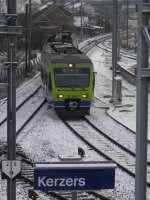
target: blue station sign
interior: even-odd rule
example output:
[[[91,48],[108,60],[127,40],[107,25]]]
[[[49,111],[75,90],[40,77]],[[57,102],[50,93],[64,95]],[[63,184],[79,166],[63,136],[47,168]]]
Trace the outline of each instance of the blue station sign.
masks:
[[[36,190],[47,191],[87,191],[91,190],[110,189],[114,189],[115,185],[115,172],[116,164],[112,162],[106,162],[108,161],[104,162],[71,162],[73,163],[68,162],[64,162],[42,163],[37,163],[35,164],[34,175],[34,189]]]

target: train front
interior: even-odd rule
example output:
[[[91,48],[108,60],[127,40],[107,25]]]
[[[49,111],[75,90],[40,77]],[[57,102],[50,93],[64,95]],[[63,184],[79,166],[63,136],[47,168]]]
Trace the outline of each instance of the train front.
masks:
[[[55,109],[59,116],[70,117],[75,117],[84,116],[88,114],[90,114],[89,113],[93,98],[94,82],[93,64],[87,56],[82,54],[78,56],[77,60],[75,59],[67,58],[67,60],[71,61],[75,61],[73,62],[65,62],[65,58],[63,59],[63,63],[56,63],[53,69],[54,86],[52,91],[53,103]]]

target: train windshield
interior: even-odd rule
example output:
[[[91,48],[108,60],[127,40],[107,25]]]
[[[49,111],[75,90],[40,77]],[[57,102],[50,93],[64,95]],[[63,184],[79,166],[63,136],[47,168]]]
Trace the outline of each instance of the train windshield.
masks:
[[[56,87],[87,87],[89,86],[90,78],[90,69],[86,68],[56,68],[55,70],[54,68],[55,80]]]

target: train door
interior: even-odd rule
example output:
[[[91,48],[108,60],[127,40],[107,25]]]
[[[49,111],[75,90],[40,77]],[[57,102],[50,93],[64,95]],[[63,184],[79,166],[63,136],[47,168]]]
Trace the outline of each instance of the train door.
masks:
[[[95,84],[95,76],[97,73],[98,72],[93,72],[93,85],[92,86],[94,92]]]

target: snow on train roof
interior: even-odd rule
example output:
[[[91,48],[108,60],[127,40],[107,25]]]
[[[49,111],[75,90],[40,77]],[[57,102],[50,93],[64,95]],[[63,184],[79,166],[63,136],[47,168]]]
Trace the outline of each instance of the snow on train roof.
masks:
[[[57,42],[53,42],[47,45],[47,51],[51,50],[52,51],[57,53],[58,54],[63,54],[61,53],[68,54],[81,54],[82,52],[77,48],[72,45],[72,43],[67,43]]]
[[[53,54],[46,54],[47,58],[53,63],[57,63],[60,62],[58,63],[63,62],[61,63],[68,62],[66,63],[71,62],[73,62],[78,63],[76,62],[85,63],[92,63],[92,62],[87,55],[83,54],[68,54],[70,55],[66,54],[59,55]]]

